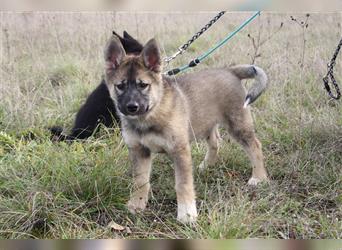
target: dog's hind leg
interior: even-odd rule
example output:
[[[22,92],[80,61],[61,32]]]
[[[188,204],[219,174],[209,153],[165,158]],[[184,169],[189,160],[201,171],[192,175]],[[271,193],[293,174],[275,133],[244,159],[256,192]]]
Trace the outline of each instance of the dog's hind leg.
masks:
[[[146,208],[150,187],[150,176],[152,159],[151,158],[151,154],[150,150],[142,146],[136,146],[132,148],[129,148],[129,154],[131,159],[133,170],[133,191],[127,205],[128,208],[131,213],[134,213],[142,211]]]
[[[254,130],[253,122],[249,108],[241,109],[228,116],[227,115],[227,120],[228,130],[232,137],[239,143],[240,143],[248,155],[253,167],[252,176],[247,183],[250,185],[257,185],[260,181],[268,181],[267,172],[264,166],[263,156],[261,143],[259,141],[256,137]]]
[[[210,132],[210,133],[206,140],[207,142],[207,152],[204,159],[199,166],[200,171],[201,170],[203,170],[208,166],[212,166],[217,162],[219,145],[220,135],[218,129],[218,125],[217,125],[215,126],[214,126]]]

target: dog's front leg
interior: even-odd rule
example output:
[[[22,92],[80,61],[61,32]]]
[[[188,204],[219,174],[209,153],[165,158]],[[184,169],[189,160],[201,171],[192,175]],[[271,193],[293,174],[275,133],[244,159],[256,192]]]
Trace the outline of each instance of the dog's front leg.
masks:
[[[151,161],[151,153],[149,149],[140,145],[129,148],[129,153],[132,165],[133,175],[133,192],[128,202],[127,206],[130,212],[134,213],[145,210],[147,204],[150,187],[150,183]]]
[[[177,201],[178,207],[177,218],[180,222],[184,223],[195,222],[197,217],[197,212],[196,207],[194,186],[193,181],[192,166],[191,151],[189,143],[184,143],[176,147],[171,154],[171,157],[174,163],[175,167],[175,187],[177,195]]]

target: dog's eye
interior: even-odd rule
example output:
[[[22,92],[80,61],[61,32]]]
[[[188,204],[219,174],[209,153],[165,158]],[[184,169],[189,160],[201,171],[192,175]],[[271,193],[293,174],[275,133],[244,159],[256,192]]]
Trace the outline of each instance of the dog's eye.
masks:
[[[119,90],[122,91],[125,89],[125,84],[123,83],[121,83],[114,86]]]
[[[141,89],[145,89],[150,85],[148,84],[143,82],[139,82],[138,85],[139,88]]]

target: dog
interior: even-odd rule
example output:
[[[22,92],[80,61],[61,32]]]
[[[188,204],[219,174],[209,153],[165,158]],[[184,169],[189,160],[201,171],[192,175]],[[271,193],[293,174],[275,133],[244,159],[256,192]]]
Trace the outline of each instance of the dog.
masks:
[[[89,95],[84,104],[77,113],[73,128],[72,127],[71,133],[67,135],[63,134],[63,128],[58,126],[49,127],[52,137],[50,138],[54,141],[68,141],[70,142],[77,139],[86,139],[96,132],[96,128],[101,124],[107,127],[112,127],[120,123],[119,117],[116,112],[114,104],[109,94],[106,83],[103,79],[98,87]],[[112,34],[119,38],[127,54],[139,55],[143,47],[141,43],[135,39],[125,31],[123,33],[123,38],[114,31]]]
[[[166,153],[174,163],[175,173],[175,187],[177,198],[177,218],[180,222],[187,223],[196,221],[197,215],[192,169],[191,147],[190,142],[194,140],[205,139],[208,145],[208,150],[204,159],[200,166],[201,169],[215,164],[217,157],[219,133],[218,126],[224,126],[233,138],[244,148],[253,166],[252,176],[247,183],[253,185],[269,179],[264,165],[261,144],[255,135],[253,121],[249,105],[257,99],[267,86],[267,76],[261,68],[251,65],[242,65],[212,69],[207,69],[192,73],[184,74],[178,77],[169,77],[162,74],[162,65],[159,47],[155,39],[149,40],[144,46],[140,55],[127,55],[118,38],[113,36],[106,45],[104,50],[105,68],[105,79],[110,95],[114,102],[121,121],[121,129],[123,138],[128,148],[133,171],[133,191],[127,205],[129,210],[134,213],[144,210],[147,204],[150,187],[149,183],[152,160],[151,153]],[[254,77],[255,82],[247,93],[240,80]]]

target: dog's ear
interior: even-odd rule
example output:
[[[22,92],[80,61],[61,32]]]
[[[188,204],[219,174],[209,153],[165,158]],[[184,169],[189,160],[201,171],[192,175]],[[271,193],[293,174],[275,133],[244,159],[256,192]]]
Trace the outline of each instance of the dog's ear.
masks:
[[[122,37],[114,31],[113,30],[113,35],[119,38],[120,41],[122,46],[124,49],[126,54],[130,54],[131,53],[128,49],[127,51],[127,45],[129,42],[126,38]]]
[[[118,38],[122,38],[120,35],[113,30],[112,33],[113,35],[118,37]],[[122,39],[120,39],[120,40],[121,40]]]
[[[110,40],[108,41],[104,50],[104,57],[106,65],[106,72],[109,72],[116,69],[121,63],[123,59],[126,55],[125,51],[121,43],[119,38],[116,36],[112,36]]]
[[[123,37],[126,39],[132,40],[136,40],[130,35],[129,35],[127,31],[124,31],[123,33]]]
[[[127,53],[136,54],[140,54],[143,48],[143,46],[140,42],[135,39],[125,31],[124,30],[123,35],[124,42],[122,43],[126,52]]]
[[[114,31],[113,30],[113,35],[118,37],[127,55],[128,54],[140,54],[143,48],[143,45],[138,41],[131,36],[125,31],[123,33],[123,37],[122,37],[119,35]]]
[[[150,39],[144,47],[141,54],[144,64],[149,70],[159,73],[161,70],[161,60],[160,51],[157,43],[155,39]]]

